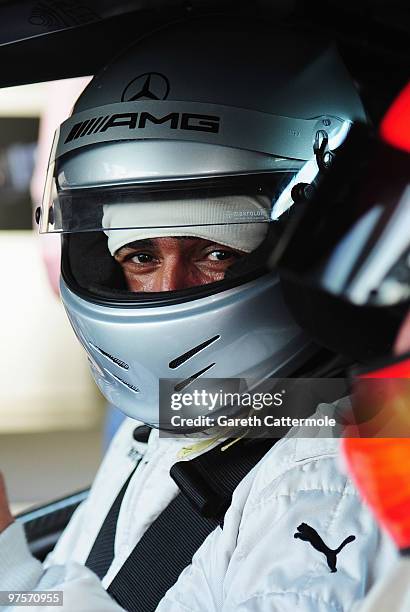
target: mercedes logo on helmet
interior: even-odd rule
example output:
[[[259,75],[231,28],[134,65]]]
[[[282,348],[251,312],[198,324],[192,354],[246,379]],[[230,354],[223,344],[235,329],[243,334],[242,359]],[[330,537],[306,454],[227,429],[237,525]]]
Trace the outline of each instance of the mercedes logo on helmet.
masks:
[[[166,99],[169,93],[170,87],[169,81],[163,74],[155,72],[148,72],[135,77],[126,87],[123,92],[121,100],[123,102],[129,102],[143,99],[154,100],[162,100]]]

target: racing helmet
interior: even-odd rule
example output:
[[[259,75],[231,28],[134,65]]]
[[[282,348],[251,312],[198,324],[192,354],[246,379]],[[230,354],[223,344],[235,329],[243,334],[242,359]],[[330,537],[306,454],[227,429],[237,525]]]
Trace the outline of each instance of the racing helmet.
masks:
[[[277,274],[264,264],[296,192],[315,181],[321,170],[313,149],[320,133],[332,151],[340,145],[354,120],[365,118],[363,107],[350,77],[335,47],[301,32],[256,21],[227,18],[216,15],[172,24],[143,37],[94,77],[76,103],[71,117],[57,131],[52,149],[43,204],[39,215],[40,232],[62,232],[61,296],[74,331],[87,352],[95,380],[105,397],[129,416],[167,430],[167,423],[159,423],[158,392],[160,379],[175,379],[175,389],[182,390],[199,377],[238,378],[261,381],[274,376],[290,376],[317,350],[290,315],[284,303]],[[162,247],[169,243],[180,254],[193,248],[195,255],[191,257],[197,275],[179,274],[185,262],[164,281]]]
[[[283,233],[272,254],[271,263],[279,271],[284,296],[287,305],[295,319],[316,342],[361,364],[367,365],[391,355],[398,330],[410,307],[410,154],[382,140],[370,126],[357,123],[350,131],[345,141],[336,154],[332,167],[324,178],[311,201],[299,207]],[[298,252],[305,252],[303,260],[297,257]]]

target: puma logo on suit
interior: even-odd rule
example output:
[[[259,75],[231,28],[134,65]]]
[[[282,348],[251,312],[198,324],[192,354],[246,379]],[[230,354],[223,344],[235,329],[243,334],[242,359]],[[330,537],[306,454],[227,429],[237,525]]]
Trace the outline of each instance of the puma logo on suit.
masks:
[[[301,523],[297,528],[297,532],[294,534],[294,538],[309,542],[314,548],[325,555],[331,572],[333,573],[337,571],[336,566],[337,556],[346,545],[356,539],[354,535],[351,535],[344,539],[337,549],[330,549],[324,542],[315,529],[305,523]]]

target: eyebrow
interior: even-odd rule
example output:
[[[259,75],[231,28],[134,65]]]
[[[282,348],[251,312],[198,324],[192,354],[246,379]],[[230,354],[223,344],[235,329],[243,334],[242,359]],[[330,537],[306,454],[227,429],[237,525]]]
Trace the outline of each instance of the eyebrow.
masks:
[[[154,240],[148,238],[134,241],[126,244],[119,248],[116,252],[120,252],[122,249],[129,248],[141,248],[149,246],[150,247],[155,247]],[[182,236],[175,236],[171,237],[178,240],[189,239],[196,239],[198,237]],[[198,238],[200,240],[204,240],[212,243],[212,241],[205,239]],[[215,244],[219,244],[216,241]]]
[[[126,244],[119,248],[117,252],[123,250],[121,249],[130,248],[137,248],[150,246],[150,247],[154,246],[154,244],[153,240],[149,239],[140,239],[142,240],[137,240]]]

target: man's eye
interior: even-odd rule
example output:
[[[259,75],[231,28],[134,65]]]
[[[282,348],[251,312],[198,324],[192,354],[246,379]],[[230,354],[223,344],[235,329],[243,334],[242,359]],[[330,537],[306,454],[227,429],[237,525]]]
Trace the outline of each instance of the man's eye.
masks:
[[[131,261],[135,263],[145,264],[146,263],[150,263],[154,260],[153,256],[146,253],[137,253],[132,255],[133,256],[128,259]]]
[[[223,261],[233,257],[235,256],[235,253],[231,252],[232,251],[220,250],[214,250],[208,254],[208,257],[213,260],[219,261]]]

